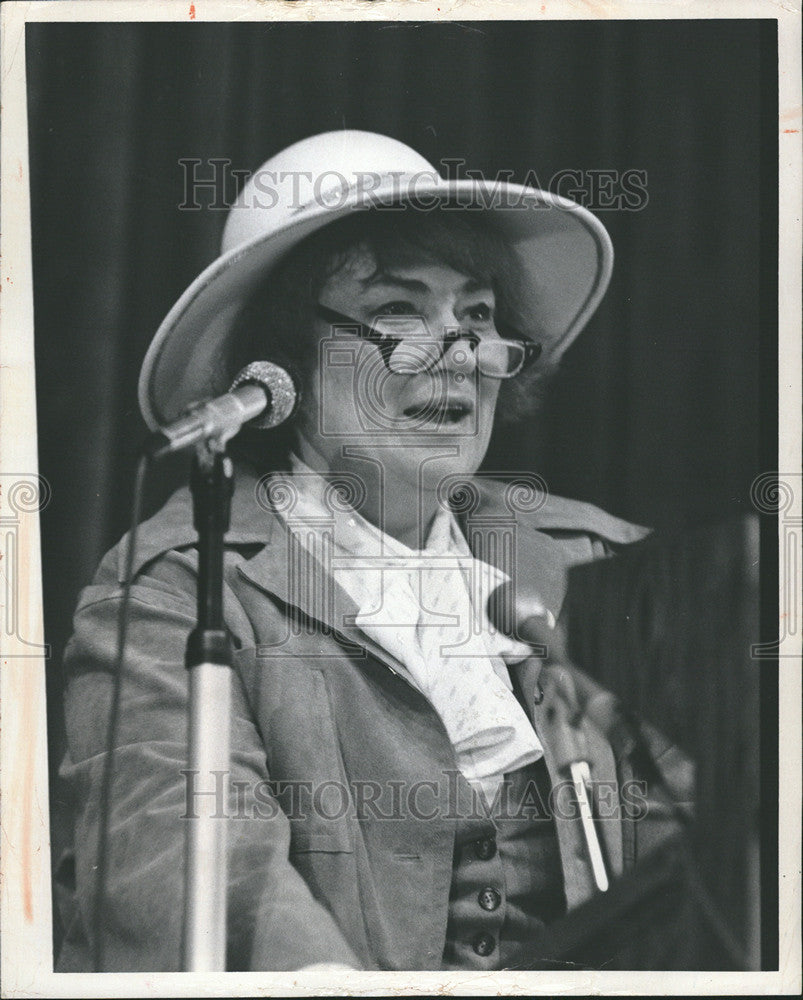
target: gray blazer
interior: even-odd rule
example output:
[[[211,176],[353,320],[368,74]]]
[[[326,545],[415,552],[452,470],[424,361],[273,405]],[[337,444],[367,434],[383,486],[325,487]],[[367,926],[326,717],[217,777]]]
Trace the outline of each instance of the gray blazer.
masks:
[[[298,585],[286,524],[260,501],[263,487],[248,470],[239,470],[225,559],[225,614],[234,639],[231,794],[220,810],[229,826],[229,969],[290,970],[315,962],[342,962],[367,969],[438,969],[445,941],[455,822],[446,803],[456,770],[454,752],[438,714],[407,678],[406,668],[347,621],[357,610],[319,564],[307,565],[308,585]],[[183,663],[186,637],[195,620],[196,557],[189,493],[181,489],[139,532],[110,821],[108,900],[103,927],[108,970],[175,970],[179,967],[184,831],[193,792],[186,768],[187,673]],[[82,592],[66,657],[68,754],[62,770],[76,797],[74,903],[59,968],[65,971],[88,969],[100,795],[124,553],[122,544],[105,555],[92,584]],[[541,741],[554,787],[567,781],[569,757],[580,752],[589,762],[595,788],[614,788],[613,809],[598,825],[610,868],[620,873],[670,832],[672,815],[647,792],[628,795],[629,749],[595,726],[583,705],[598,693],[578,670],[532,657],[512,668]],[[535,511],[501,483],[478,478],[461,521],[474,554],[510,572],[521,595],[533,594],[559,619],[569,565],[608,555],[647,533],[589,505],[552,496]],[[568,809],[555,816],[567,903],[574,907],[595,892],[578,812]],[[676,750],[654,733],[652,751],[680,800],[691,798],[692,769]]]

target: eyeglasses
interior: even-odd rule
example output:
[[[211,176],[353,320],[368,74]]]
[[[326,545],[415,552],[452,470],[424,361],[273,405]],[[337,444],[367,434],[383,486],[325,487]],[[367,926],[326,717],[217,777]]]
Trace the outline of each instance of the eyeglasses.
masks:
[[[387,370],[396,374],[420,374],[434,367],[457,341],[464,343],[473,356],[476,367],[480,374],[497,379],[511,378],[519,374],[540,356],[543,345],[525,338],[481,337],[471,331],[460,328],[448,329],[441,339],[433,339],[423,318],[416,316],[382,317],[382,321],[403,328],[404,336],[393,336],[333,310],[319,303],[316,307],[318,316],[333,327],[354,334],[377,347]],[[468,353],[464,357],[456,350],[453,361],[459,365],[468,361]]]

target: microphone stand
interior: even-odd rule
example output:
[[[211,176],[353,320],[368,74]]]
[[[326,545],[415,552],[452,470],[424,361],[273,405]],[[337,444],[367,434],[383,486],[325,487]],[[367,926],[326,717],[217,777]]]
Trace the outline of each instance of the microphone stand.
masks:
[[[153,460],[192,445],[196,448],[191,477],[194,525],[198,533],[197,625],[188,638],[185,662],[189,675],[188,766],[186,772],[188,795],[181,966],[184,971],[225,971],[227,882],[226,815],[229,787],[232,644],[223,613],[223,572],[224,536],[229,527],[234,471],[225,444],[249,420],[266,429],[277,426],[292,416],[298,401],[298,389],[292,375],[271,361],[254,361],[241,370],[227,393],[188,408],[181,416],[152,434],[144,449]],[[196,783],[214,787],[195,789]]]
[[[234,468],[221,439],[210,439],[197,444],[191,478],[195,527],[198,533],[198,559],[197,625],[187,640],[186,666],[189,671],[189,787],[201,787],[187,807],[185,893],[182,951],[183,971],[224,971],[226,962],[227,830],[225,815],[228,797],[230,758],[230,718],[232,647],[223,612],[223,564],[224,536],[229,527]]]

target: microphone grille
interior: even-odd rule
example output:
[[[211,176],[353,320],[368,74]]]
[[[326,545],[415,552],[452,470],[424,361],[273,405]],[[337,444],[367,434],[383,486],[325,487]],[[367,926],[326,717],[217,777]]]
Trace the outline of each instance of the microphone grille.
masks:
[[[241,370],[233,381],[229,391],[245,384],[257,384],[268,392],[270,397],[270,404],[259,417],[250,422],[252,426],[263,429],[271,429],[285,422],[294,412],[298,399],[298,392],[293,378],[284,368],[270,361],[254,361]]]

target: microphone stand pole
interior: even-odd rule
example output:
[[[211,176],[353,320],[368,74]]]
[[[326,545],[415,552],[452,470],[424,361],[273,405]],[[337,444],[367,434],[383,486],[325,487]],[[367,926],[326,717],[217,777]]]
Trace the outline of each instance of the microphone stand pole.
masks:
[[[224,971],[226,960],[227,835],[226,811],[228,803],[230,756],[230,716],[232,648],[223,613],[223,542],[229,526],[234,472],[223,441],[209,440],[197,445],[191,476],[195,527],[198,533],[198,560],[197,626],[187,639],[186,666],[189,671],[189,743],[187,788],[195,790],[187,804],[185,896],[181,965],[184,971]]]

